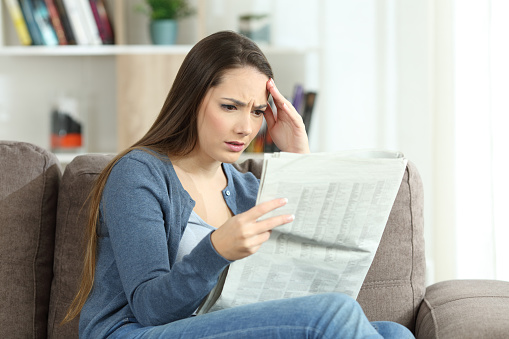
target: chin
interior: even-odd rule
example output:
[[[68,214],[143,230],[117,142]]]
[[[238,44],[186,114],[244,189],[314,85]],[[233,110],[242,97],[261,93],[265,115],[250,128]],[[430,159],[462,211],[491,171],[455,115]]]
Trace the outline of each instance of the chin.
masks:
[[[224,163],[235,163],[240,157],[243,152],[239,152],[237,153],[230,153],[224,156],[222,156],[220,161]]]

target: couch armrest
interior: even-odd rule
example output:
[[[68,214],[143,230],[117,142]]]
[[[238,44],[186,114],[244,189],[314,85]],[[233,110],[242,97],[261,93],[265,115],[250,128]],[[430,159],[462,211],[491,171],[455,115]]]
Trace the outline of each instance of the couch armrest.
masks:
[[[509,331],[509,282],[490,280],[451,280],[437,283],[427,288],[425,296],[419,310],[416,322],[416,338],[421,339],[429,338],[438,339],[445,338],[449,339],[460,338],[507,338]]]

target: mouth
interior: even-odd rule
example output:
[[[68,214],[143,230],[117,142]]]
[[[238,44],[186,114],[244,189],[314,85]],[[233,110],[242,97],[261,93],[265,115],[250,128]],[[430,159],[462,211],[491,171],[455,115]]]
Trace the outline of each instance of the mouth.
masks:
[[[229,142],[225,142],[227,146],[230,150],[235,152],[239,152],[243,151],[245,144],[246,143],[235,141],[227,141]]]
[[[241,146],[245,145],[246,144],[242,142],[232,141],[227,141],[226,143],[234,145]]]

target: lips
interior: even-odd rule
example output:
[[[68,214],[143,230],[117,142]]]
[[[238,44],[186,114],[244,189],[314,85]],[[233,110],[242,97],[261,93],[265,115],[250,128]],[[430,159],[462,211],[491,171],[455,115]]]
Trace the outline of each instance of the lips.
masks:
[[[225,142],[227,146],[230,150],[235,152],[239,152],[243,151],[244,147],[245,144],[241,142],[233,141],[227,141],[229,142]]]

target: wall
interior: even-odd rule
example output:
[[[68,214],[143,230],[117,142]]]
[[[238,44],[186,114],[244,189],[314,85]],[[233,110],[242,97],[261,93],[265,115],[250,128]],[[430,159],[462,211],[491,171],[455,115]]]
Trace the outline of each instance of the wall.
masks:
[[[211,1],[219,6],[209,28],[224,29],[243,5],[250,3],[273,8],[273,41],[281,45],[302,45],[317,48],[318,65],[316,78],[319,95],[310,137],[312,151],[330,151],[365,148],[382,148],[402,151],[419,169],[425,188],[425,233],[428,258],[428,283],[449,278],[455,272],[450,270],[453,260],[435,261],[435,253],[453,258],[453,224],[446,225],[451,219],[452,210],[447,210],[443,200],[442,216],[436,219],[434,212],[436,198],[442,196],[441,187],[446,187],[445,193],[449,192],[448,174],[453,173],[443,169],[442,165],[447,165],[447,152],[440,149],[440,142],[448,138],[442,130],[442,139],[437,139],[437,115],[440,109],[447,109],[447,84],[437,87],[449,74],[436,74],[437,64],[443,65],[448,59],[447,50],[437,57],[437,42],[444,43],[439,34],[435,36],[438,17],[450,1],[420,0],[366,0],[276,1],[269,4],[265,1],[238,1]],[[441,19],[446,32],[452,25],[449,15]],[[228,8],[230,17],[220,17],[221,9]],[[436,162],[437,151],[442,157],[442,162]],[[438,105],[436,99],[441,95],[442,101]],[[437,88],[444,92],[437,93]]]
[[[87,149],[92,152],[103,151],[116,151],[116,129],[110,126],[115,126],[116,120],[115,114],[116,110],[115,99],[115,64],[111,57],[95,56],[91,57],[75,56],[12,56],[1,58],[0,69],[0,138],[6,140],[20,140],[34,143],[49,148],[50,116],[58,96],[63,95],[71,96],[78,99],[80,117],[84,123],[86,129],[85,133]]]
[[[276,46],[303,47],[313,50],[308,61],[309,66],[304,76],[309,88],[320,91],[310,136],[312,151],[329,151],[364,148],[384,148],[402,151],[419,168],[425,187],[425,223],[428,264],[428,282],[454,278],[454,218],[449,197],[452,189],[451,152],[450,144],[451,136],[449,129],[451,122],[440,113],[451,109],[450,63],[452,50],[448,48],[452,29],[450,8],[452,0],[323,0],[315,1],[293,0],[192,0],[192,4],[200,8],[199,14],[180,23],[179,43],[193,44],[202,36],[224,29],[237,29],[237,19],[240,14],[269,12],[272,19],[272,41]],[[126,0],[127,42],[133,44],[148,44],[148,18],[131,10],[139,0]],[[44,107],[26,107],[29,111],[37,108],[40,112],[31,123],[44,126],[50,102]],[[0,87],[8,87],[4,76],[15,77],[8,70],[10,65],[0,65]],[[29,65],[21,78],[27,85],[28,93],[35,94],[37,86],[28,79]],[[84,57],[81,69],[73,71],[80,75],[94,64]],[[3,125],[2,135],[15,135],[21,131]],[[94,87],[97,81],[84,76],[82,86]],[[99,121],[107,116],[92,116],[95,128],[102,128]],[[0,99],[0,119],[5,119],[5,110]],[[51,76],[43,74],[37,82],[44,83]],[[286,84],[283,92],[291,96],[291,86]],[[96,104],[102,105],[98,90]],[[106,79],[115,78],[107,74]]]
[[[362,148],[384,148],[402,151],[419,169],[425,188],[425,232],[428,262],[428,283],[434,282],[439,277],[435,277],[435,266],[433,242],[434,225],[433,216],[434,197],[436,193],[434,185],[434,91],[434,9],[432,1],[422,0],[407,1],[403,0],[390,0],[334,1],[323,1],[322,12],[323,16],[322,27],[323,32],[322,57],[323,63],[322,98],[320,115],[321,137],[319,141],[319,150],[328,151]]]

